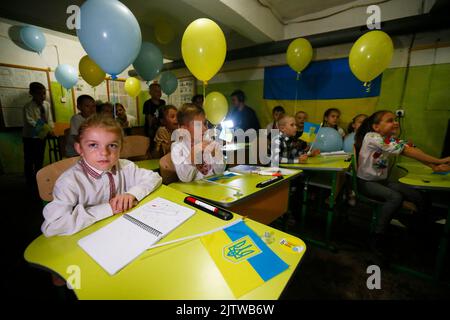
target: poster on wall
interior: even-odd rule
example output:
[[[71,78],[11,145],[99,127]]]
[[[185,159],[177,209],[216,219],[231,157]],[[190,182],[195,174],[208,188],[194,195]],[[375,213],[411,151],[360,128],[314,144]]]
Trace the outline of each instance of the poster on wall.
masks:
[[[193,95],[197,94],[196,93],[196,81],[194,77],[187,77],[183,78],[178,78],[178,86],[175,92],[169,96],[163,94],[161,99],[166,100],[167,104],[171,104],[179,108],[185,103],[191,103]]]
[[[16,128],[23,127],[23,107],[31,100],[31,96],[29,94],[29,84],[32,82],[38,82],[43,84],[47,88],[46,100],[51,104],[50,96],[48,71],[49,70],[23,66],[13,66],[2,64],[0,64],[0,128]]]

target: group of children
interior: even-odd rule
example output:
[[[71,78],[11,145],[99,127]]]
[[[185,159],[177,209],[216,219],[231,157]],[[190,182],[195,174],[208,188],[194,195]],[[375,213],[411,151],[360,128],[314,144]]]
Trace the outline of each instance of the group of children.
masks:
[[[123,128],[120,122],[109,116],[107,108],[103,108],[101,113],[95,113],[95,102],[91,97],[81,96],[76,103],[80,113],[71,119],[71,134],[75,151],[81,156],[79,162],[60,176],[54,187],[54,200],[44,207],[45,221],[41,229],[46,236],[73,234],[97,221],[112,215],[121,213],[131,208],[161,184],[161,178],[158,174],[148,170],[139,168],[132,162],[120,159],[120,151],[123,139]],[[359,191],[383,202],[381,213],[373,236],[377,243],[382,242],[389,224],[394,215],[400,208],[404,199],[415,202],[420,210],[424,210],[421,194],[399,183],[388,181],[391,156],[402,154],[427,164],[436,171],[450,171],[450,158],[439,159],[426,154],[411,144],[397,138],[398,125],[394,114],[389,111],[377,111],[369,117],[363,114],[355,116],[348,128],[348,132],[355,132],[355,145],[357,165],[357,177]],[[179,179],[184,182],[196,180],[215,174],[223,173],[226,165],[220,145],[214,140],[206,138],[207,122],[203,108],[192,103],[182,105],[179,110],[173,106],[164,104],[157,108],[157,126],[154,139],[155,151],[160,157],[170,152]],[[280,130],[280,157],[290,160],[298,158],[300,162],[307,161],[307,157],[317,155],[319,151],[309,150],[310,146],[300,139],[308,116],[303,110],[292,116],[286,115],[282,107],[276,107],[273,112],[274,122],[267,127]],[[342,136],[346,133],[339,126],[340,113],[338,109],[330,109],[325,112],[322,126],[335,128]],[[45,120],[45,107],[39,107],[36,117]]]

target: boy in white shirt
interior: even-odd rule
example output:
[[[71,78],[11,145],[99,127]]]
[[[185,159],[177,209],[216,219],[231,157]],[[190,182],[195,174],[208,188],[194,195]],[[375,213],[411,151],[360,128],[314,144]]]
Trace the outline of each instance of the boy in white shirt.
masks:
[[[78,163],[63,173],[56,181],[53,192],[53,201],[46,205],[43,212],[45,220],[41,229],[45,236],[62,235],[71,235],[87,227],[100,220],[129,210],[161,184],[162,179],[158,174],[146,169],[140,169],[131,161],[119,159],[123,137],[123,133],[119,123],[111,118],[100,115],[93,115],[81,124],[75,145],[75,149],[81,157]]]
[[[201,179],[210,175],[223,173],[225,168],[225,164],[220,145],[216,142],[205,138],[206,126],[206,120],[204,110],[193,104],[184,104],[177,114],[177,119],[180,129],[175,130],[175,134],[179,136],[179,139],[171,145],[171,158],[176,170],[179,179],[184,182],[188,182]],[[199,136],[197,139],[196,134]]]
[[[67,137],[66,145],[65,150],[68,157],[78,156],[78,154],[74,148],[75,141],[77,134],[78,136],[78,131],[81,125],[89,116],[93,115],[96,111],[96,105],[95,101],[91,96],[87,95],[82,95],[77,98],[77,108],[80,112],[72,117],[70,121],[70,131]]]

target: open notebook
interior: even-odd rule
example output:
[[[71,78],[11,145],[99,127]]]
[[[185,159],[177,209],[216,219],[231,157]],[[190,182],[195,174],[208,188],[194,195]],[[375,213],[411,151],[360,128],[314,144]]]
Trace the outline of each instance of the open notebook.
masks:
[[[194,210],[159,197],[135,209],[110,223],[106,226],[91,234],[79,240],[77,244],[104,269],[112,276],[132,261],[150,247],[168,234],[192,216],[196,212]]]

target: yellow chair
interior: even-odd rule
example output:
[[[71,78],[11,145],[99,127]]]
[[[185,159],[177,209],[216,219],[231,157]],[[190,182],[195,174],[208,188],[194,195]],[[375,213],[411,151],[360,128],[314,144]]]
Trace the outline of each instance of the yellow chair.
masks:
[[[160,174],[162,178],[162,183],[166,185],[170,184],[171,183],[179,181],[175,168],[175,167],[171,159],[171,153],[168,153],[160,159]]]
[[[123,146],[121,152],[121,158],[123,158],[135,161],[140,160],[145,160],[149,158],[150,139],[148,137],[137,135],[133,135],[124,137]]]
[[[37,172],[36,176],[39,193],[40,196],[43,201],[48,202],[53,201],[53,189],[56,181],[62,173],[71,167],[76,164],[80,157],[72,157],[54,163],[44,167]]]

